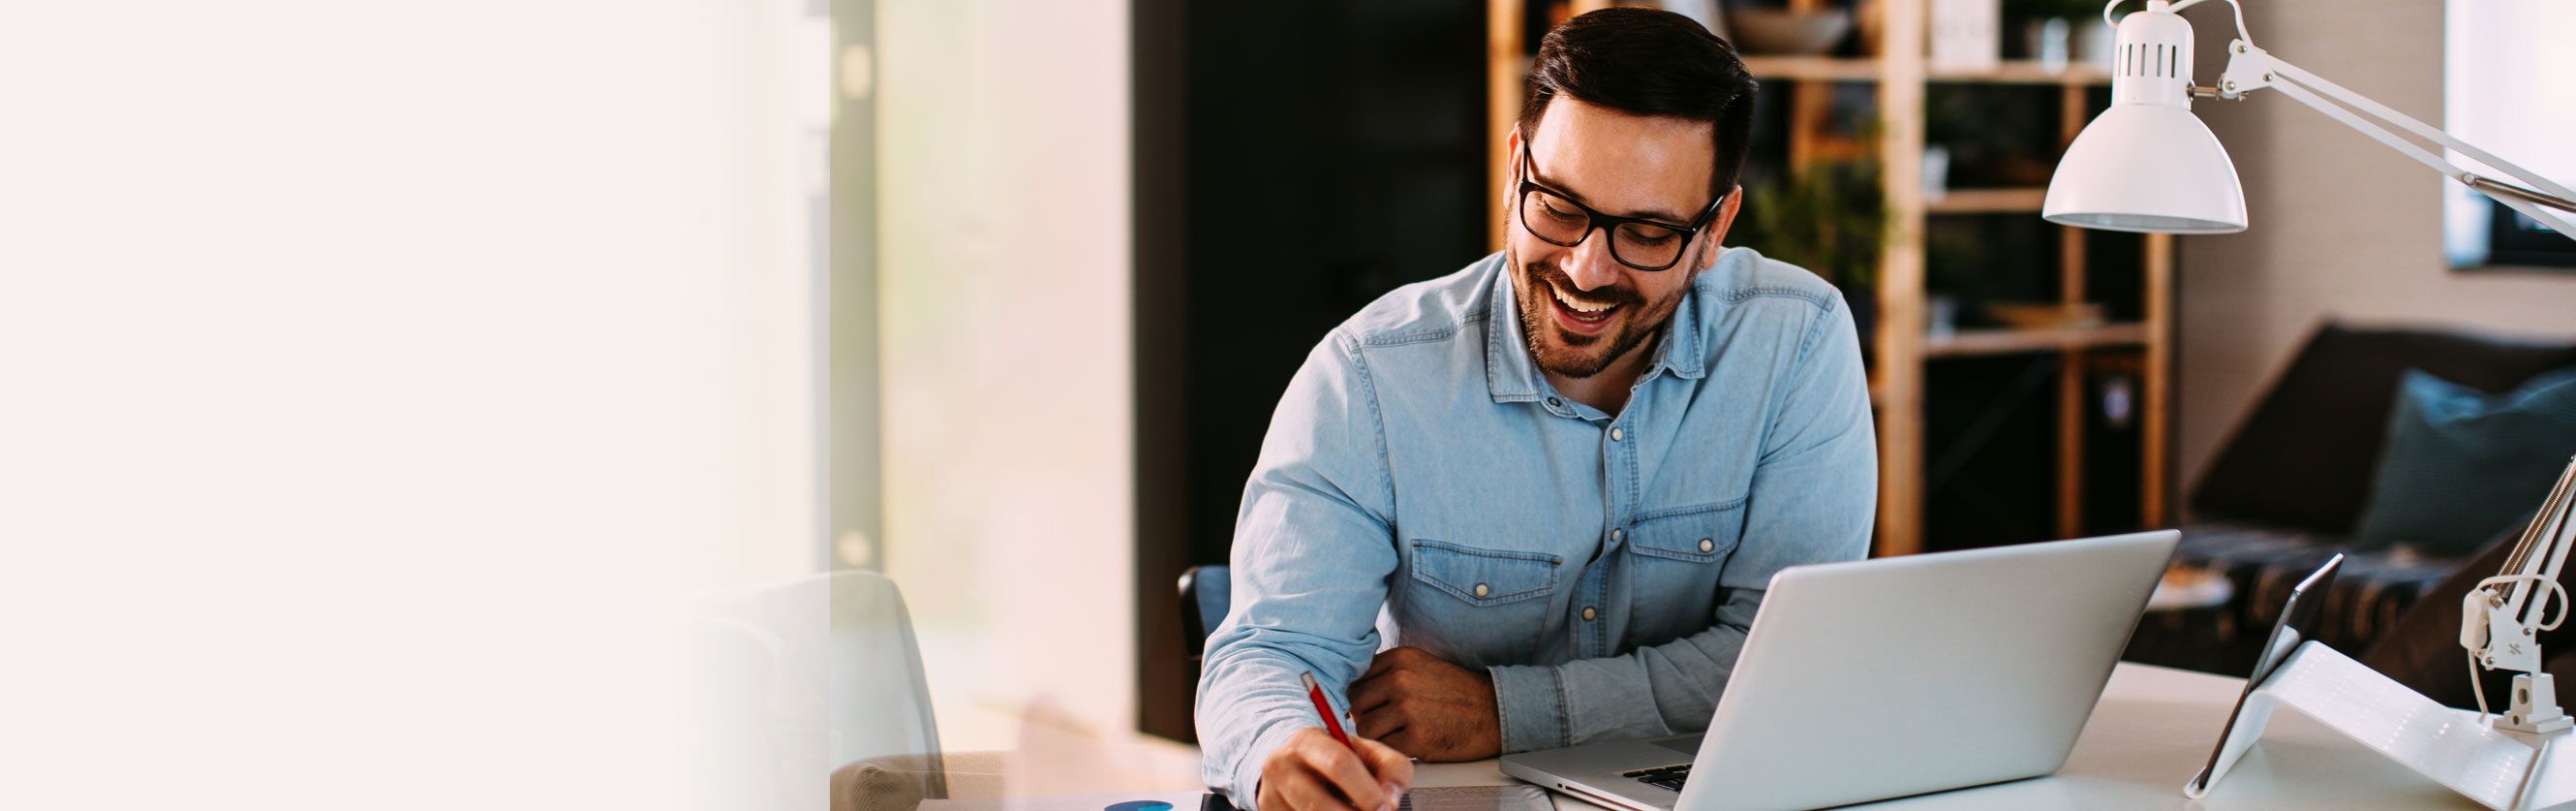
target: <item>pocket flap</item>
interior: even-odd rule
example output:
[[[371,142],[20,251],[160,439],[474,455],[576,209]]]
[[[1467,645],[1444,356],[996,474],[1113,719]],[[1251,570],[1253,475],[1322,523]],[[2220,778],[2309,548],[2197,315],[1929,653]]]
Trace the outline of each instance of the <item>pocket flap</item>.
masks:
[[[1694,562],[1711,562],[1725,557],[1740,541],[1743,499],[1737,499],[1722,503],[1664,511],[1635,524],[1630,534],[1630,545],[1637,553],[1655,557]]]
[[[1560,560],[1559,556],[1537,553],[1478,549],[1436,541],[1414,539],[1414,578],[1475,605],[1496,605],[1545,596],[1552,590]]]

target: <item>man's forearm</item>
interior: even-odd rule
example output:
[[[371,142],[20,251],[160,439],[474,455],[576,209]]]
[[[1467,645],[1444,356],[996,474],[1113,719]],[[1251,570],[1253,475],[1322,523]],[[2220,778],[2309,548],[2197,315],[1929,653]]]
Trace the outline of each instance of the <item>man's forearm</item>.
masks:
[[[1656,646],[1642,647],[1620,656],[1570,661],[1559,665],[1489,667],[1494,679],[1504,753],[1565,747],[1597,740],[1644,737],[1704,728],[1746,636],[1743,629],[1721,623],[1696,634]]]
[[[1240,644],[1222,655],[1211,649],[1196,711],[1198,732],[1204,751],[1202,766],[1204,782],[1227,796],[1239,808],[1252,809],[1263,760],[1296,730],[1321,724],[1310,701],[1299,688],[1298,673],[1312,670],[1321,676],[1345,665],[1320,667],[1275,650]],[[1325,692],[1337,715],[1347,711],[1330,689]]]

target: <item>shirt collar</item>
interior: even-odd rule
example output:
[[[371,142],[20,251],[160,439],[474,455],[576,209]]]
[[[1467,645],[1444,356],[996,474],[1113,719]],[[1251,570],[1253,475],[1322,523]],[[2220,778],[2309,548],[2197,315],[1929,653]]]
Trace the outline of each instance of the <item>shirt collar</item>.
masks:
[[[1697,323],[1698,279],[1694,278],[1690,289],[1685,292],[1673,315],[1668,321],[1665,338],[1660,344],[1657,357],[1645,376],[1652,377],[1656,370],[1668,371],[1676,377],[1688,379],[1699,379],[1704,375],[1701,331]]]
[[[1487,376],[1491,397],[1497,402],[1520,402],[1541,399],[1540,389],[1545,386],[1522,339],[1521,324],[1513,289],[1512,272],[1502,252],[1491,258],[1499,269],[1490,285],[1488,310],[1492,315],[1487,322]]]
[[[1522,335],[1522,326],[1513,287],[1516,275],[1498,252],[1493,259],[1499,269],[1489,291],[1487,365],[1489,392],[1495,402],[1522,402],[1542,399],[1542,392],[1551,389],[1535,366]],[[1679,378],[1698,379],[1704,375],[1700,331],[1696,322],[1696,279],[1666,326],[1666,335],[1659,341],[1655,359],[1640,379],[1651,379],[1660,372],[1668,372]]]

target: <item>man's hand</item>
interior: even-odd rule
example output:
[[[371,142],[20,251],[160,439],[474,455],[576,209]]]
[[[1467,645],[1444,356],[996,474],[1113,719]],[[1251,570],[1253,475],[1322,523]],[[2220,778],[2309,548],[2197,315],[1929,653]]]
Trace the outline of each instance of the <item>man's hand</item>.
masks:
[[[1349,696],[1360,735],[1380,740],[1409,755],[1429,761],[1474,761],[1498,756],[1500,744],[1497,696],[1489,673],[1465,669],[1413,647],[1398,647],[1377,654],[1371,665],[1352,686]]]
[[[1413,775],[1413,766],[1405,755],[1379,742],[1358,735],[1352,738],[1353,747],[1346,747],[1321,728],[1309,727],[1296,732],[1265,759],[1254,803],[1262,811],[1393,811]]]

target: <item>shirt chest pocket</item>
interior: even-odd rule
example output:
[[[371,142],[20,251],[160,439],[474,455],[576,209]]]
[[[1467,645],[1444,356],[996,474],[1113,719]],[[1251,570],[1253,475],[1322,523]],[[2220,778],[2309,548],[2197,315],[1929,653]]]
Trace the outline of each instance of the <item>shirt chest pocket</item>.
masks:
[[[1529,655],[1544,634],[1562,560],[1559,556],[1539,553],[1481,549],[1438,541],[1413,539],[1412,576],[1397,618],[1406,628],[1427,630],[1446,652],[1490,663],[1514,662]],[[1479,664],[1452,658],[1463,665]]]
[[[1627,548],[1628,578],[1632,588],[1632,638],[1659,642],[1702,631],[1712,622],[1721,591],[1720,574],[1741,540],[1744,501],[1740,500],[1668,511],[1633,524]]]

